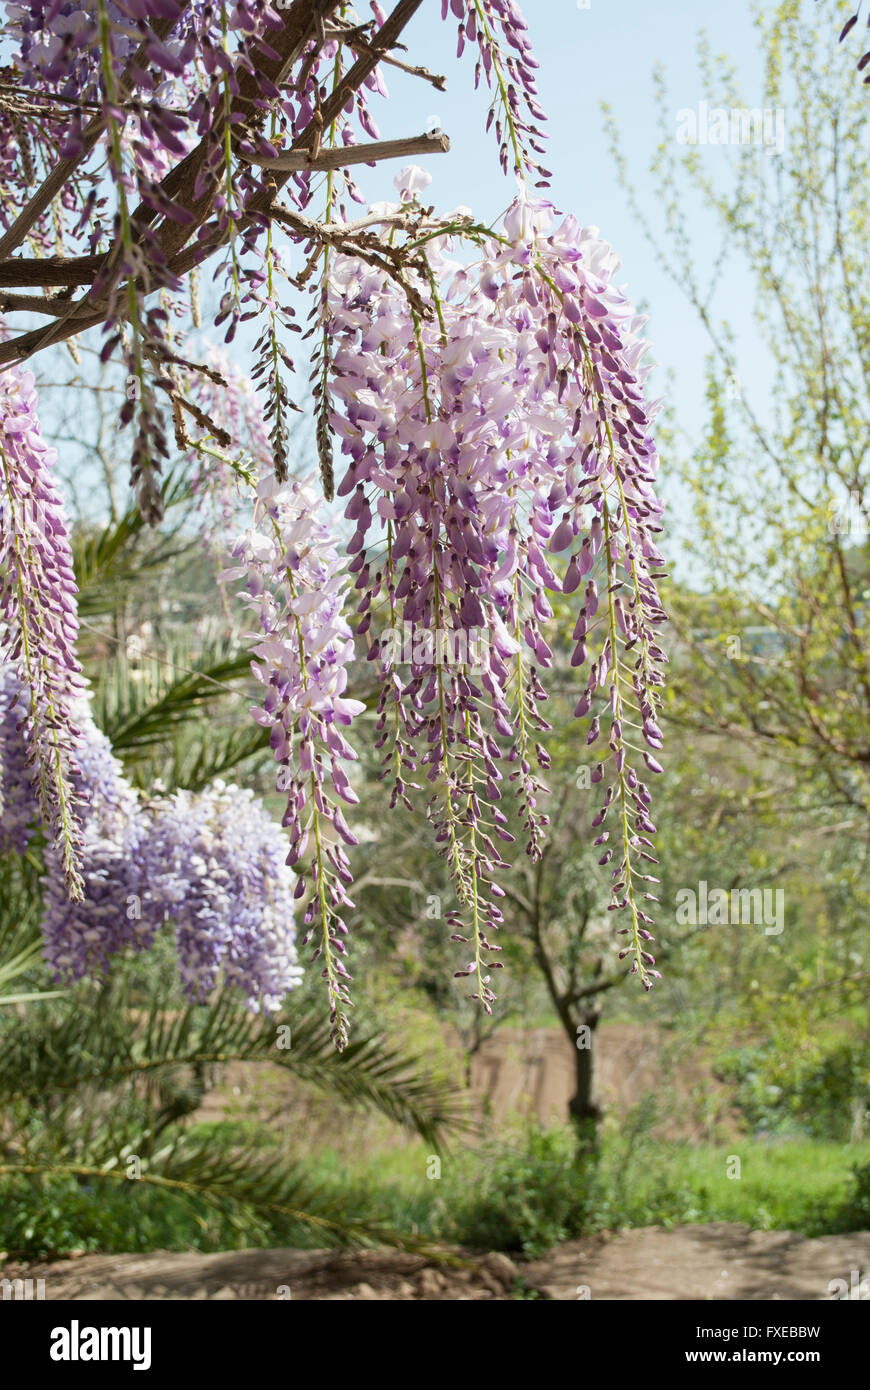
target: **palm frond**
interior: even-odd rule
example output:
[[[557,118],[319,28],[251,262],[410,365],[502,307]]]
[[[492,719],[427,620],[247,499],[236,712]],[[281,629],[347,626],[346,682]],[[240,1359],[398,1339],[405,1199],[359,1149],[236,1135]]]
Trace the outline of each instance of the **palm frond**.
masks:
[[[112,613],[117,609],[120,596],[146,573],[156,572],[173,558],[190,548],[192,540],[171,532],[152,532],[145,524],[138,508],[133,506],[118,520],[96,530],[80,528],[73,534],[72,543],[74,569],[79,590],[78,607],[80,617],[87,619]],[[165,492],[166,511],[189,501],[191,495],[189,485],[183,477],[169,476]]]
[[[6,1031],[0,1055],[0,1103],[56,1097],[84,1090],[108,1091],[134,1083],[153,1088],[166,1085],[179,1070],[213,1071],[230,1062],[255,1062],[276,1064],[297,1078],[354,1105],[378,1111],[395,1122],[412,1129],[436,1149],[442,1144],[445,1132],[462,1121],[454,1093],[446,1082],[430,1075],[421,1060],[387,1044],[378,1035],[360,1036],[342,1053],[336,1053],[329,1036],[329,1023],[313,1010],[267,1020],[251,1014],[226,992],[207,1007],[191,1005],[179,1010],[155,1004],[142,1019],[109,988],[89,1007],[73,998],[50,1029],[42,1026],[35,1007],[19,1025]],[[280,1028],[289,1029],[290,1047],[279,1047]]]
[[[63,992],[34,989],[17,990],[13,993],[6,992],[13,981],[23,981],[30,977],[35,980],[42,976],[42,943],[39,931],[39,897],[35,880],[39,865],[28,857],[8,856],[0,860],[0,1007],[54,997]]]
[[[201,719],[207,712],[205,706],[227,695],[226,684],[249,674],[251,657],[245,652],[214,661],[205,660],[196,670],[185,673],[172,681],[158,698],[122,712],[118,709],[115,723],[104,729],[118,755],[127,757],[171,739],[182,724],[187,725],[191,719]]]
[[[377,1216],[368,1212],[348,1213],[348,1192],[315,1183],[297,1166],[277,1159],[265,1160],[253,1149],[242,1149],[233,1154],[216,1153],[207,1141],[194,1143],[183,1136],[142,1165],[135,1182],[193,1204],[209,1206],[233,1220],[243,1210],[282,1220],[297,1229],[315,1234],[319,1243],[331,1246],[354,1245],[385,1245],[439,1257],[440,1253],[426,1237],[397,1231]],[[125,1155],[112,1154],[105,1162],[79,1163],[62,1162],[0,1163],[0,1178],[19,1178],[37,1182],[68,1177],[90,1182],[131,1182]]]
[[[361,1103],[376,1109],[397,1123],[414,1128],[421,1137],[437,1149],[442,1143],[445,1132],[462,1126],[465,1115],[456,1092],[447,1082],[431,1076],[423,1059],[396,1046],[390,1045],[379,1034],[357,1035],[341,1053],[336,1052],[330,1037],[330,1024],[317,1006],[292,1019],[292,1047],[277,1059],[303,1081],[339,1096],[351,1103]]]
[[[173,747],[171,769],[163,779],[169,787],[182,787],[192,791],[201,790],[218,778],[224,778],[248,760],[264,753],[269,747],[269,731],[257,725],[242,729],[222,729],[198,727],[195,732],[201,736],[195,739],[177,740]]]
[[[5,992],[8,985],[35,970],[42,964],[42,947],[41,940],[35,939],[27,946],[13,954],[0,959],[0,1006],[33,1002],[38,1000],[58,997],[64,992],[60,990],[46,991],[30,991],[10,993]]]
[[[185,751],[202,785],[210,762],[231,766],[262,746],[262,738],[254,742],[246,725],[243,740],[236,728],[216,729],[213,722],[217,702],[242,695],[233,685],[250,674],[250,654],[238,651],[229,641],[213,642],[196,657],[183,637],[179,636],[166,643],[160,660],[152,659],[133,671],[125,661],[117,661],[95,689],[95,719],[110,741],[117,756],[130,767],[153,758],[159,751],[182,768]],[[213,741],[223,733],[225,740],[235,733],[235,741],[224,745],[222,758]],[[187,739],[186,751],[181,745]]]

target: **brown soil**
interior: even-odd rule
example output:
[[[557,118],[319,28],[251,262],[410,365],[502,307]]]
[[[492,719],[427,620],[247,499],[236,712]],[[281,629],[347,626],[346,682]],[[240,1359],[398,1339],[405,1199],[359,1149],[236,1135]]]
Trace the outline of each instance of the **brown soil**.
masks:
[[[515,1264],[499,1253],[476,1258],[447,1255],[448,1262],[388,1251],[303,1252],[294,1250],[250,1250],[207,1255],[187,1253],[109,1256],[92,1255],[45,1265],[6,1267],[1,1274],[7,1278],[44,1278],[47,1300],[277,1300],[509,1300],[524,1286],[545,1298],[561,1300],[824,1300],[836,1295],[828,1285],[839,1279],[853,1289],[870,1271],[870,1233],[809,1239],[789,1232],[761,1232],[730,1222],[665,1229],[654,1227],[568,1242],[533,1263]]]
[[[840,1278],[851,1288],[870,1270],[870,1232],[809,1239],[788,1231],[755,1231],[738,1223],[710,1223],[667,1230],[655,1227],[625,1231],[614,1236],[568,1242],[523,1269],[525,1280],[553,1299],[585,1298],[615,1300],[823,1300],[834,1296],[828,1284]],[[853,1281],[852,1271],[861,1271]]]
[[[667,1112],[656,1125],[657,1137],[709,1143],[712,1120],[728,1113],[730,1096],[695,1054],[681,1055],[678,1062],[670,1058],[667,1038],[654,1025],[601,1024],[594,1046],[595,1096],[607,1115],[621,1120],[642,1098],[667,1091]],[[515,1116],[536,1118],[544,1124],[566,1121],[574,1084],[574,1053],[570,1042],[559,1028],[518,1029],[502,1028],[484,1042],[471,1062],[470,1112],[486,1117],[486,1128]],[[224,1069],[219,1082],[193,1117],[196,1122],[218,1121],[230,1115],[280,1123],[286,1129],[290,1115],[296,1117],[295,1129],[304,1128],[311,1151],[336,1144],[335,1112],[331,1102],[319,1103],[308,1088],[280,1068],[257,1063],[234,1063]],[[374,1143],[374,1129],[361,1118],[354,1123],[353,1151]]]
[[[668,1088],[667,1122],[657,1127],[659,1137],[702,1141],[707,1137],[698,1119],[697,1093],[705,1095],[708,1114],[714,1099],[722,1106],[727,1094],[693,1053],[680,1056],[678,1066],[668,1060],[667,1038],[657,1026],[627,1023],[602,1023],[596,1033],[594,1048],[595,1098],[607,1114],[620,1119],[643,1098]],[[526,1030],[502,1028],[484,1043],[472,1063],[472,1103],[476,1113],[482,1109],[498,1122],[513,1114],[537,1117],[543,1124],[566,1120],[575,1083],[573,1046],[560,1028],[543,1028]]]

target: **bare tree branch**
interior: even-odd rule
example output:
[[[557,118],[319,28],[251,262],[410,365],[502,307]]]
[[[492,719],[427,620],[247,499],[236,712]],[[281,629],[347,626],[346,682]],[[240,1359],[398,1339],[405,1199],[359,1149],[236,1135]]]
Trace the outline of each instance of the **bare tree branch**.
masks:
[[[315,157],[305,151],[291,150],[274,157],[251,155],[239,150],[240,159],[257,166],[274,170],[289,171],[338,169],[352,165],[422,154],[449,152],[451,143],[446,135],[439,131],[431,134],[329,149],[323,148]]]

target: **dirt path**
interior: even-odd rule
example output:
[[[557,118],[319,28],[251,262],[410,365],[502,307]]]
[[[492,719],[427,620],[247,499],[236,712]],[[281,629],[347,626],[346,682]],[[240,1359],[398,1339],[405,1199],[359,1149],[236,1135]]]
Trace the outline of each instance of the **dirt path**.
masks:
[[[491,1254],[457,1267],[432,1262],[420,1256],[382,1251],[303,1252],[294,1250],[252,1250],[206,1255],[190,1253],[108,1256],[93,1255],[42,1265],[4,1267],[1,1278],[44,1278],[47,1300],[245,1299],[250,1300],[507,1300],[517,1296],[519,1282],[546,1298],[561,1300],[821,1300],[836,1296],[828,1285],[839,1278],[856,1291],[862,1277],[870,1291],[870,1233],[809,1239],[789,1232],[762,1232],[728,1222],[669,1229],[654,1227],[569,1242],[530,1264],[516,1264],[500,1254]]]
[[[736,1223],[713,1223],[666,1230],[656,1227],[626,1231],[612,1237],[569,1242],[553,1250],[547,1257],[524,1267],[523,1279],[553,1299],[575,1299],[579,1296],[607,1300],[820,1300],[832,1297],[829,1281],[843,1278],[850,1287],[852,1271],[861,1271],[855,1282],[870,1274],[870,1233],[809,1239],[788,1231],[761,1232]]]

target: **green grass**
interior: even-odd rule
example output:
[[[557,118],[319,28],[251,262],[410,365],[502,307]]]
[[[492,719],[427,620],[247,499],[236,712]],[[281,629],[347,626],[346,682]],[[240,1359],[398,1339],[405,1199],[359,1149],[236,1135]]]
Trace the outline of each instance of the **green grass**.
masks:
[[[722,1221],[741,1222],[758,1229],[791,1229],[811,1236],[870,1227],[870,1180],[860,1190],[852,1170],[864,1166],[870,1175],[870,1142],[853,1145],[808,1141],[734,1141],[729,1145],[703,1147],[655,1142],[650,1134],[628,1130],[606,1137],[597,1171],[576,1164],[569,1129],[524,1127],[505,1131],[480,1150],[459,1149],[440,1157],[440,1172],[423,1144],[409,1144],[344,1164],[336,1152],[323,1151],[305,1163],[313,1179],[338,1195],[347,1214],[376,1216],[396,1229],[477,1248],[534,1256],[561,1240],[602,1229]],[[244,1246],[314,1245],[318,1242],[297,1227],[242,1212],[234,1222],[129,1183],[122,1189],[80,1185],[64,1179],[35,1187],[21,1181],[0,1183],[0,1248],[17,1256],[52,1256],[72,1249],[139,1252],[157,1248],[211,1250]],[[215,1145],[238,1142],[238,1128],[210,1125]]]
[[[629,1166],[628,1180],[621,1178],[614,1148],[605,1149],[603,1168],[605,1206],[600,1215],[605,1224],[630,1226],[720,1221],[742,1222],[756,1229],[788,1229],[812,1236],[857,1228],[866,1223],[866,1213],[856,1202],[856,1184],[853,1169],[870,1164],[870,1143],[843,1145],[821,1141],[756,1141],[740,1139],[730,1144],[704,1148],[677,1143],[645,1150]]]
[[[325,1152],[317,1157],[315,1168],[328,1181],[349,1183],[354,1189],[377,1193],[394,1223],[473,1245],[491,1222],[490,1246],[533,1253],[556,1239],[591,1231],[624,1227],[722,1221],[742,1222],[756,1229],[791,1229],[810,1236],[865,1227],[870,1213],[857,1199],[854,1169],[870,1164],[870,1141],[853,1145],[808,1141],[763,1142],[741,1139],[726,1145],[704,1147],[613,1137],[604,1142],[598,1174],[579,1173],[572,1168],[569,1133],[552,1129],[548,1148],[513,1133],[481,1154],[459,1151],[442,1159],[440,1180],[426,1177],[427,1155],[422,1146],[410,1146],[381,1157],[361,1160],[343,1171],[336,1154]]]
[[[758,1141],[739,1139],[727,1145],[705,1146],[610,1138],[603,1144],[599,1170],[595,1177],[572,1170],[570,1134],[555,1128],[543,1149],[514,1132],[481,1154],[459,1151],[442,1159],[440,1180],[426,1178],[427,1154],[422,1146],[409,1146],[383,1157],[359,1160],[343,1177],[355,1187],[379,1193],[399,1224],[415,1223],[420,1230],[469,1243],[489,1207],[493,1208],[493,1248],[509,1234],[508,1212],[520,1202],[527,1203],[526,1242],[537,1249],[546,1238],[554,1207],[564,1217],[565,1235],[624,1227],[722,1221],[742,1222],[756,1229],[791,1229],[810,1236],[857,1228],[867,1223],[868,1213],[855,1203],[855,1168],[870,1164],[870,1141],[849,1146],[817,1141]],[[336,1155],[327,1152],[317,1156],[316,1167],[326,1180],[342,1181],[342,1171]]]

